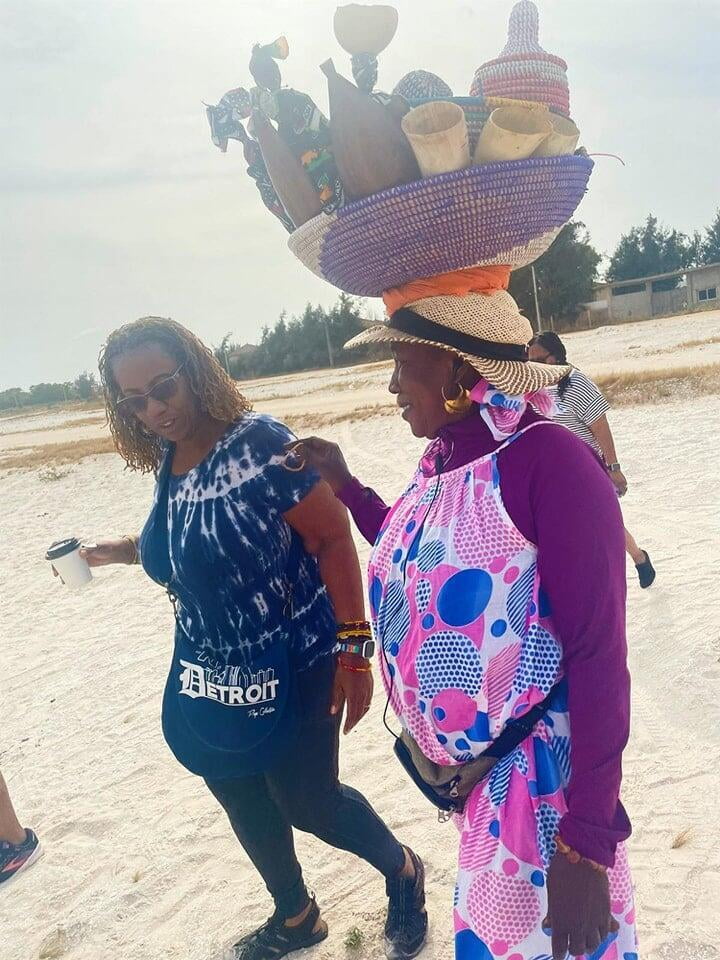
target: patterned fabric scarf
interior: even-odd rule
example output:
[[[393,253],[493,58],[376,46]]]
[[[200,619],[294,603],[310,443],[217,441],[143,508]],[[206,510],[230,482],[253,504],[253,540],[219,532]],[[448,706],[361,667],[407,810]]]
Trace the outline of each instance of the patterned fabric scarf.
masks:
[[[543,390],[520,396],[513,396],[505,394],[490,385],[487,380],[481,379],[470,392],[470,397],[476,405],[480,416],[486,424],[495,440],[503,441],[515,434],[529,404],[539,414],[549,419],[554,419],[558,412],[556,402],[549,390]],[[420,462],[420,467],[424,476],[435,476],[438,468],[438,457],[445,466],[452,459],[455,445],[454,440],[443,431],[426,449]]]
[[[482,377],[470,392],[470,397],[479,408],[479,413],[496,440],[502,441],[515,433],[529,405],[539,414],[552,420],[557,414],[557,404],[552,394],[545,389],[520,396],[513,396],[503,393],[495,388]]]

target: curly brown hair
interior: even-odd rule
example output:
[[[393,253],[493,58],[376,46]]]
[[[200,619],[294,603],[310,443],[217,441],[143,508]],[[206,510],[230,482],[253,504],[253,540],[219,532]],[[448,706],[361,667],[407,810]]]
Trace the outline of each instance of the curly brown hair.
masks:
[[[114,378],[113,363],[121,355],[149,344],[157,344],[181,365],[202,411],[221,422],[233,422],[249,411],[251,406],[210,350],[192,332],[173,320],[159,317],[145,317],[124,325],[111,333],[99,356],[99,371],[104,394],[108,425],[116,448],[129,468],[144,473],[157,471],[165,448],[164,441],[145,427],[137,417],[124,415],[118,412],[118,401],[121,392]]]

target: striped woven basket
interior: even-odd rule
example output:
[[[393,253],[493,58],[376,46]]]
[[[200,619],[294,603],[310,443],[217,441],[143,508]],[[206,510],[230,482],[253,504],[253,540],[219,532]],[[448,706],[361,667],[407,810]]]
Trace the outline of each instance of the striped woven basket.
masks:
[[[313,272],[351,295],[379,296],[386,290],[417,279],[483,264],[508,264],[515,269],[533,262],[548,248],[564,224],[571,219],[586,190],[593,163],[587,156],[571,155],[477,166],[395,187],[343,207],[332,214],[315,217],[290,235],[289,249]]]

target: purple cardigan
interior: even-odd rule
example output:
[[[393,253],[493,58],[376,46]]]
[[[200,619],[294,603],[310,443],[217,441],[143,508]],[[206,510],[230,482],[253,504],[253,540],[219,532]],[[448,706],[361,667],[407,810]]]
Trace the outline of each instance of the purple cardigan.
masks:
[[[566,794],[568,810],[559,827],[563,841],[585,856],[612,867],[617,843],[631,835],[630,822],[619,800],[622,752],[628,739],[630,708],[630,684],[626,661],[625,613],[626,585],[623,524],[614,488],[592,450],[561,426],[533,430],[497,455],[502,497],[511,519],[526,539],[537,545],[540,576],[562,644],[564,669],[568,680],[568,706],[572,735],[572,771]],[[449,456],[444,468],[455,469],[500,447],[480,417],[472,415],[443,429],[439,439]],[[354,479],[337,495],[350,511],[363,537],[373,544],[389,508],[375,492]],[[543,418],[528,410],[519,427]]]

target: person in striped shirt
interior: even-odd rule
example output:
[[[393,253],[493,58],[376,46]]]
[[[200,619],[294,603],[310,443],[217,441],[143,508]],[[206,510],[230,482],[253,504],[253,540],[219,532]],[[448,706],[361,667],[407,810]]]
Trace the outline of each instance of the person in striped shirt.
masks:
[[[574,368],[556,386],[549,388],[557,400],[558,412],[554,419],[568,428],[593,449],[603,461],[620,498],[626,493],[628,484],[618,461],[613,437],[607,417],[610,404],[596,385],[578,369]],[[568,363],[565,345],[556,333],[548,331],[535,336],[529,346],[529,360],[536,362],[564,365]],[[640,548],[626,527],[625,532],[626,550],[632,558],[637,570],[640,586],[644,589],[652,585],[655,579],[656,573],[646,550]]]

